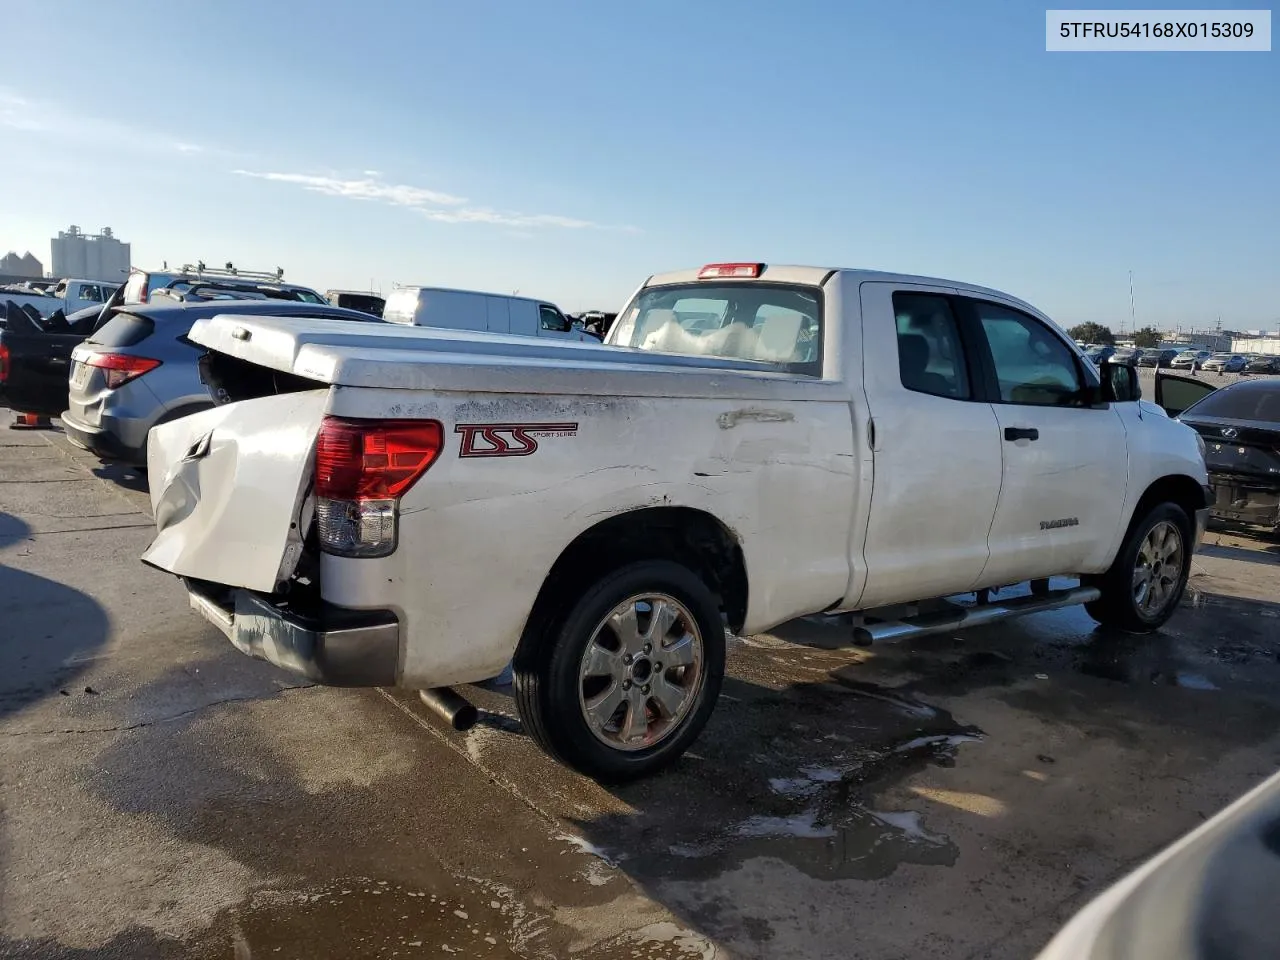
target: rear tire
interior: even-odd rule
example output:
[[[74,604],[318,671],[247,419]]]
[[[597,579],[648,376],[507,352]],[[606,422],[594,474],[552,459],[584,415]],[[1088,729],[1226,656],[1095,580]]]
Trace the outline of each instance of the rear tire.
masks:
[[[724,628],[716,598],[703,581],[688,568],[669,561],[643,561],[628,565],[599,579],[538,637],[529,637],[529,648],[518,654],[514,666],[515,697],[525,729],[547,754],[584,774],[603,782],[622,782],[648,776],[674,762],[698,736],[715,706],[723,677],[725,658]]]
[[[1132,523],[1125,540],[1110,569],[1104,574],[1082,578],[1083,585],[1100,587],[1101,598],[1085,605],[1086,610],[1098,623],[1136,632],[1147,632],[1161,627],[1175,612],[1185,589],[1190,570],[1193,527],[1186,513],[1178,504],[1168,502],[1157,505]]]

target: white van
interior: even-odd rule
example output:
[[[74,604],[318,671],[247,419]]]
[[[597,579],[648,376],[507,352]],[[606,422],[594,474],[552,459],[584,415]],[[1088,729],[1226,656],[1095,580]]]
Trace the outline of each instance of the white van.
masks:
[[[538,337],[575,340],[598,340],[572,321],[554,304],[529,298],[456,289],[410,286],[397,288],[387,296],[383,314],[384,321],[399,324],[470,330]]]

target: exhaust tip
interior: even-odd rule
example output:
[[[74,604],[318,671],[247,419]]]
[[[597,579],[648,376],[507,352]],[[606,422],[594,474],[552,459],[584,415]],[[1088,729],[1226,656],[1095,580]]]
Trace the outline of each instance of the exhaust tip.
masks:
[[[434,713],[455,730],[462,732],[469,730],[478,722],[479,712],[475,706],[450,687],[439,687],[419,691],[420,699]]]

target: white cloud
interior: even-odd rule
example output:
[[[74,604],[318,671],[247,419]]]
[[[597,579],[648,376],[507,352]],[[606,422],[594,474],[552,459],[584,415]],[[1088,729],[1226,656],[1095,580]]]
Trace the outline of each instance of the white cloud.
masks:
[[[345,180],[330,177],[301,174],[267,172],[263,173],[239,169],[231,171],[238,175],[272,181],[299,185],[308,190],[328,195],[359,200],[378,200],[397,206],[420,208],[426,205],[445,206],[459,206],[466,203],[466,199],[427,189],[400,184],[386,184],[372,178]]]
[[[263,172],[235,169],[234,174],[263,180],[297,185],[307,190],[331,196],[364,201],[376,201],[409,209],[432,221],[453,224],[479,224],[520,228],[548,227],[566,229],[620,229],[630,232],[636,232],[634,227],[608,228],[592,221],[553,214],[529,214],[499,211],[486,207],[470,206],[467,198],[416,186],[385,183],[378,171],[364,170],[362,179],[349,179],[297,173]]]

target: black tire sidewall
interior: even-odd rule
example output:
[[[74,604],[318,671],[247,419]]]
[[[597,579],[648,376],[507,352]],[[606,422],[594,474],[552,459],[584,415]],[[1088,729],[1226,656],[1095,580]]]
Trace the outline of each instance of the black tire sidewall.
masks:
[[[555,741],[555,751],[578,770],[603,781],[623,781],[645,776],[674,761],[696,739],[715,706],[724,673],[725,657],[724,628],[716,599],[701,579],[688,568],[670,561],[645,561],[632,564],[602,578],[581,596],[558,625],[548,647],[543,651],[540,705],[547,735]],[[579,702],[579,665],[584,650],[598,624],[624,599],[645,592],[665,592],[681,602],[695,619],[703,640],[704,672],[698,700],[685,717],[679,729],[648,749],[631,752],[610,748],[593,734],[582,714]]]
[[[1183,509],[1176,504],[1167,502],[1158,505],[1148,512],[1131,530],[1118,562],[1109,579],[1108,589],[1113,591],[1112,601],[1123,605],[1124,619],[1139,629],[1156,629],[1171,617],[1180,603],[1188,580],[1192,558],[1193,531],[1192,522]],[[1134,568],[1142,542],[1154,526],[1161,521],[1170,521],[1177,527],[1182,538],[1182,562],[1174,597],[1154,618],[1145,617],[1138,609],[1133,597],[1132,580]]]

